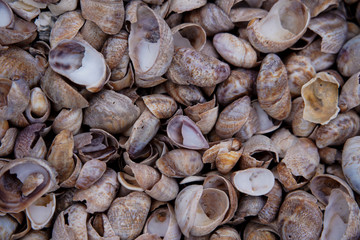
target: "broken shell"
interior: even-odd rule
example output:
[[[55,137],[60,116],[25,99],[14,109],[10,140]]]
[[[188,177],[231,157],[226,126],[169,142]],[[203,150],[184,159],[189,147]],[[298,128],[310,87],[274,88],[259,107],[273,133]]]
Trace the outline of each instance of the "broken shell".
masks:
[[[121,239],[133,239],[138,236],[141,232],[144,226],[148,213],[150,209],[151,201],[150,197],[144,193],[138,192],[132,192],[126,196],[115,199],[111,205],[108,211],[107,215],[116,235],[120,236]]]
[[[241,151],[231,151],[229,152],[225,150],[220,150],[217,155],[215,163],[216,165],[216,167],[220,173],[225,174],[229,173],[239,160],[241,156]]]
[[[50,167],[46,160],[31,158],[23,158],[19,159],[13,160],[0,169],[0,192],[3,197],[0,200],[0,211],[5,213],[10,212],[20,212],[32,204],[44,194],[55,189],[56,187],[56,173],[54,169]],[[11,190],[8,186],[12,186]]]
[[[62,40],[49,52],[49,64],[54,71],[68,78],[72,81],[77,84],[86,86],[86,89],[91,92],[97,92],[101,90],[104,85],[109,79],[110,74],[103,55],[98,52],[90,45],[84,41],[72,40]]]
[[[292,115],[293,110],[295,112],[294,113],[292,117],[292,122],[291,122],[293,134],[300,137],[308,137],[313,131],[317,124],[304,119],[303,114],[304,116],[304,109],[305,105],[303,99],[304,98],[299,97],[299,105],[294,107],[295,100],[291,103],[293,103],[292,108],[290,115]],[[314,116],[310,114],[307,111],[307,116],[314,117]],[[318,100],[318,97],[314,99]]]
[[[252,68],[257,64],[257,56],[256,52],[249,43],[245,40],[228,33],[219,33],[214,36],[213,40],[213,44],[219,54],[229,63],[237,67]]]
[[[203,167],[203,164],[201,159],[201,155],[197,151],[185,149],[176,149],[171,151],[170,151],[157,160],[156,163],[157,168],[164,174],[169,177],[181,178],[189,176],[195,175],[201,171]]]
[[[167,177],[163,173],[160,179],[160,180],[155,183],[150,190],[145,190],[145,194],[146,193],[155,200],[167,202],[175,199],[179,191],[179,187],[178,184],[175,179]]]
[[[320,237],[322,226],[322,221],[323,215],[321,211],[316,203],[316,199],[310,194],[306,192],[302,191],[296,191],[288,194],[285,199],[280,208],[278,218],[279,231],[281,238],[285,240],[306,238],[304,239],[317,239]]]
[[[261,223],[268,224],[274,221],[278,213],[282,200],[282,188],[279,182],[275,180],[275,183],[273,187],[270,192],[266,194],[267,200],[264,206],[258,213],[258,217]]]
[[[164,20],[152,10],[148,7],[143,5],[137,5],[136,11],[137,21],[131,24],[131,29],[129,37],[129,54],[133,64],[137,76],[142,79],[149,79],[159,77],[165,73],[169,67],[173,56],[174,50],[173,37],[170,28]]]
[[[315,137],[317,147],[321,148],[333,145],[340,145],[344,143],[347,139],[352,137],[356,135],[359,131],[360,127],[360,119],[358,115],[353,111],[348,112],[339,114],[337,117],[325,125],[321,126],[316,130]]]
[[[90,101],[90,106],[85,110],[84,115],[84,119],[83,123],[88,125],[94,128],[100,128],[108,132],[113,134],[122,132],[129,128],[133,124],[140,114],[140,111],[138,107],[134,105],[130,98],[122,94],[117,93],[109,90],[105,90],[92,97]]]
[[[43,91],[40,88],[36,87],[31,90],[30,95],[30,101],[25,111],[26,117],[29,119],[30,123],[45,122],[49,116],[51,108],[50,103]]]
[[[97,24],[103,32],[113,35],[118,33],[122,27],[124,20],[125,11],[123,1],[121,0],[110,1],[87,0],[80,0],[81,8],[81,12],[84,18],[93,22]]]
[[[95,216],[90,218],[87,223],[87,227],[88,239],[91,240],[120,240],[120,237],[116,235],[111,225],[107,216],[103,213],[95,215]]]
[[[282,122],[278,120],[271,118],[261,107],[258,101],[256,100],[251,102],[252,108],[256,111],[257,119],[258,124],[254,123],[257,125],[257,134],[265,134],[274,131],[279,128]],[[253,115],[254,114],[253,111],[249,112]]]
[[[248,119],[251,108],[250,103],[250,99],[247,95],[227,105],[225,108],[220,114],[218,118],[217,122],[215,126],[216,134],[224,139],[232,136],[239,131]]]
[[[14,147],[16,138],[18,133],[18,130],[15,128],[8,128],[4,136],[0,138],[0,157],[8,155],[12,152]]]
[[[345,177],[347,181],[352,188],[355,192],[360,193],[360,184],[359,179],[357,176],[358,168],[359,168],[357,160],[359,155],[358,150],[359,152],[360,146],[360,137],[356,136],[356,137],[347,138],[343,148],[342,159],[342,169]]]
[[[256,83],[256,88],[259,102],[262,109],[269,115],[273,118],[278,120],[282,120],[286,118],[289,114],[291,109],[291,98],[286,69],[280,58],[274,54],[268,54],[262,62]]]
[[[206,32],[207,36],[212,36],[217,33],[226,31],[230,30],[234,28],[234,26],[229,17],[223,10],[213,3],[209,3],[204,6],[198,9],[192,11],[186,15],[185,15],[184,21],[189,22],[195,23],[201,25]]]
[[[326,147],[324,148],[318,149],[321,161],[326,164],[328,165],[332,165],[333,164],[337,161],[342,161],[341,154],[340,150],[339,150],[335,148],[330,147]]]
[[[73,200],[76,201],[81,201],[86,200],[86,211],[90,213],[98,212],[102,212],[107,210],[116,196],[117,191],[119,187],[119,184],[117,180],[117,175],[115,171],[111,169],[107,169],[100,179],[94,184],[87,189],[81,190],[77,190],[74,195]]]
[[[147,234],[143,234],[137,237],[135,240],[162,240],[162,238],[161,238],[156,234],[149,234],[145,233]]]
[[[349,110],[360,105],[360,95],[358,92],[359,86],[360,88],[359,80],[360,76],[360,72],[356,73],[347,80],[343,86],[339,97],[339,106],[341,110],[341,112],[344,112]]]
[[[56,201],[55,194],[51,194],[45,195],[40,198],[26,208],[26,214],[27,216],[30,220],[32,229],[37,230],[39,230],[45,227],[51,220],[55,211]]]
[[[211,235],[209,240],[241,240],[239,233],[234,228],[226,226],[225,226],[218,229]]]
[[[48,232],[44,231],[38,231],[40,230],[36,231],[32,230],[23,237],[20,239],[25,240],[46,240],[50,238],[48,237],[50,237]]]
[[[206,100],[201,91],[198,87],[191,85],[188,86],[184,85],[178,85],[169,81],[165,81],[165,86],[167,93],[179,103],[184,105],[189,106],[199,103],[206,102]]]
[[[167,126],[167,133],[169,138],[177,145],[184,148],[196,150],[201,149],[205,149],[209,147],[208,143],[202,134],[200,130],[191,119],[187,117],[182,115],[174,116],[170,121]]]
[[[1,214],[0,219],[0,223],[2,227],[1,231],[0,232],[0,238],[3,239],[11,239],[11,238],[14,234],[19,224],[14,218],[9,215],[6,215],[2,216]]]
[[[21,131],[20,131],[17,137],[14,148],[14,154],[16,158],[31,157],[39,158],[40,159],[44,159],[46,154],[47,150],[45,142],[41,136],[40,135],[40,134],[45,132],[45,124],[41,123],[37,123],[35,124],[30,125]]]
[[[231,9],[229,14],[230,18],[233,23],[246,22],[248,22],[253,19],[264,18],[268,13],[266,10],[258,8],[249,8],[243,7],[245,8],[239,7],[237,8],[233,8]]]
[[[331,239],[339,239],[343,240],[348,239],[354,239],[359,238],[360,234],[359,213],[359,208],[355,200],[344,192],[338,189],[333,189],[329,198],[329,203],[326,207],[324,215],[324,228],[321,235],[320,240]]]
[[[162,237],[167,240],[180,240],[181,236],[181,232],[179,228],[175,217],[175,213],[173,207],[169,204],[167,204],[167,207],[160,208],[155,210],[148,218],[145,225],[144,229],[144,233],[155,234],[160,237]]]
[[[241,146],[241,142],[238,139],[234,138],[233,139],[229,139],[221,141],[217,144],[215,144],[208,149],[204,152],[202,157],[203,163],[214,163],[216,160],[217,156],[221,150],[222,153],[223,152],[226,150],[226,152],[233,151],[237,151],[239,150]]]
[[[62,109],[58,115],[56,117],[53,122],[51,126],[52,130],[57,134],[66,129],[72,132],[73,135],[78,133],[79,129],[80,130],[83,118],[83,116],[82,109],[78,108],[79,109],[69,109],[71,110],[66,109]]]
[[[54,4],[48,4],[48,7],[52,14],[56,16],[60,15],[66,12],[75,10],[77,7],[78,1],[74,0],[60,0],[58,3]]]
[[[322,12],[333,8],[337,8],[339,4],[339,1],[337,0],[302,0],[303,3],[309,8],[311,13],[311,17],[315,17],[321,13]]]
[[[262,196],[255,196],[245,195],[240,198],[239,199],[239,206],[236,211],[235,215],[233,219],[230,223],[235,224],[240,224],[244,222],[245,222],[247,217],[257,216],[257,215],[265,205],[266,203],[266,199]]]
[[[170,97],[162,94],[151,94],[153,95],[149,95],[142,97],[142,98],[145,104],[152,114],[154,115],[159,119],[169,118],[174,114],[177,109],[177,105],[173,98]]]
[[[299,1],[281,0],[274,4],[268,14],[260,20],[259,19],[255,19],[249,22],[247,28],[249,39],[252,45],[258,50],[265,53],[274,52],[280,52],[288,48],[298,41],[305,32],[310,20],[310,11],[304,4]]]
[[[301,93],[305,105],[303,113],[303,117],[304,119],[315,123],[326,124],[331,120],[335,118],[340,110],[338,106],[338,92],[339,84],[335,77],[325,72],[321,72],[316,74],[316,76],[308,82],[302,86]]]
[[[234,172],[232,175],[232,182],[235,188],[239,191],[243,193],[247,194],[251,196],[259,196],[264,195],[270,192],[273,187],[275,183],[275,179],[274,176],[270,170],[263,168],[247,168],[249,169]]]
[[[169,12],[174,11],[172,12],[181,13],[194,10],[195,9],[199,8],[205,5],[208,2],[205,0],[192,1],[190,0],[172,0],[169,8]]]
[[[106,170],[106,164],[105,162],[94,159],[85,163],[82,168],[76,181],[75,187],[79,189],[86,189],[93,185],[94,183],[100,179],[105,172]]]
[[[203,87],[209,87],[214,86],[219,83],[227,79],[230,74],[230,68],[228,64],[224,63],[213,57],[208,56],[189,48],[180,48],[175,50],[175,54],[172,61],[167,74],[168,78],[175,83],[182,85],[193,85]]]
[[[345,43],[339,53],[336,60],[337,64],[337,67],[340,73],[344,76],[349,77],[351,76],[360,70],[359,63],[359,56],[358,52],[360,40],[360,35],[356,36]]]
[[[189,48],[193,47],[196,51],[201,51],[203,48],[206,42],[206,33],[203,28],[199,25],[194,23],[184,23],[176,26],[171,29],[174,39],[174,44],[175,48],[187,47]],[[174,2],[173,0],[172,3]]]
[[[279,159],[277,150],[273,144],[271,139],[263,135],[254,135],[248,140],[244,144],[240,164],[240,169],[254,168],[256,167],[261,168],[267,168],[273,160],[278,163]]]
[[[6,2],[2,1],[0,1],[0,7],[2,14],[1,23],[0,21],[0,26],[1,28],[6,27],[8,27],[12,25],[14,20],[14,15],[11,8],[10,7]]]
[[[187,107],[184,111],[196,124],[200,129],[203,134],[207,134],[211,131],[215,124],[218,116],[218,106],[215,107],[215,98],[212,98],[214,99],[210,101],[205,103],[199,103],[193,106],[191,106]]]
[[[152,188],[160,179],[160,175],[157,170],[150,166],[144,164],[132,162],[129,158],[125,157],[125,154],[128,154],[124,152],[124,158],[126,162],[126,159],[129,163],[130,168],[139,186],[144,190],[148,190]]]

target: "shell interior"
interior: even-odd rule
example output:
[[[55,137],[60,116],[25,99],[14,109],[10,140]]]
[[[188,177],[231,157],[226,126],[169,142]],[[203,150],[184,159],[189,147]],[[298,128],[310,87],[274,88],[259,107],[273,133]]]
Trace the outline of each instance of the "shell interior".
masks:
[[[13,14],[10,9],[5,3],[1,1],[0,4],[0,27],[7,27],[12,21]]]
[[[152,234],[155,234],[161,237],[164,237],[167,231],[170,221],[170,212],[166,209],[158,209],[150,218],[147,227],[148,232]]]
[[[44,196],[40,198],[26,209],[27,216],[29,217],[32,224],[32,228],[36,230],[40,229],[46,225],[51,219],[55,211],[55,204],[56,206],[55,200],[56,202],[55,194],[50,194]]]

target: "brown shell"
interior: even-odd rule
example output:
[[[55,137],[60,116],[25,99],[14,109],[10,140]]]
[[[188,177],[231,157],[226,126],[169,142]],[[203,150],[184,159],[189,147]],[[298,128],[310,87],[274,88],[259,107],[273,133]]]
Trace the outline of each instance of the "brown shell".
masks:
[[[266,194],[267,200],[263,208],[259,211],[258,216],[259,219],[262,223],[267,224],[271,223],[275,220],[282,202],[282,188],[279,182],[275,180],[275,183],[273,187],[270,192]]]
[[[339,97],[339,105],[341,112],[344,112],[349,110],[360,105],[360,95],[358,92],[358,90],[360,83],[359,84],[360,72],[356,73],[347,80],[343,86]]]
[[[165,118],[169,118],[174,114],[177,109],[177,105],[174,99],[168,96],[161,94],[151,94],[153,95],[148,95],[143,97],[143,100],[148,109],[150,110],[152,114],[154,114],[157,118],[161,119]]]
[[[44,132],[46,127],[45,123],[37,123],[28,126],[20,131],[17,137],[14,148],[14,154],[16,158],[31,157],[37,158],[44,159],[47,151],[47,148],[44,140],[40,134]]]
[[[197,51],[201,51],[203,48],[206,42],[206,33],[203,28],[199,25],[194,23],[185,23],[174,26],[171,30],[173,34],[175,48],[184,47],[192,47]],[[174,2],[173,0],[172,3]]]
[[[145,191],[149,196],[158,201],[161,201],[166,202],[171,201],[175,199],[179,191],[179,187],[178,184],[174,178],[170,178],[162,174],[161,179],[154,184],[151,189]]]
[[[292,115],[292,120],[291,122],[293,134],[300,137],[308,137],[313,131],[317,124],[304,119],[304,116],[303,118],[305,104],[304,103],[303,98],[299,97],[293,101],[293,103],[290,115]],[[299,100],[298,105],[294,107],[295,102],[298,98]],[[307,115],[309,116],[308,112]]]
[[[79,189],[86,189],[92,186],[96,181],[100,179],[105,172],[106,170],[106,164],[105,162],[94,159],[85,163],[82,168],[76,181],[75,187]]]
[[[55,118],[51,126],[53,131],[57,134],[66,129],[72,132],[73,135],[78,133],[81,127],[83,118],[83,114],[82,109],[78,108],[76,109],[69,109],[71,110],[66,109],[62,109],[59,113]]]
[[[80,32],[81,37],[86,41],[94,48],[98,51],[100,51],[104,44],[107,39],[108,35],[101,30],[95,23],[89,20],[86,20],[85,23],[81,29]]]
[[[202,103],[206,101],[206,100],[203,94],[199,88],[195,86],[191,85],[185,86],[187,85],[179,85],[174,83],[170,81],[165,81],[165,86],[167,93],[179,103],[188,106],[194,105],[198,103]]]
[[[359,52],[360,35],[356,36],[345,43],[339,53],[336,60],[337,66],[338,69],[343,76],[349,77],[351,76],[360,70],[360,68],[358,64],[359,60],[359,57],[358,50]]]

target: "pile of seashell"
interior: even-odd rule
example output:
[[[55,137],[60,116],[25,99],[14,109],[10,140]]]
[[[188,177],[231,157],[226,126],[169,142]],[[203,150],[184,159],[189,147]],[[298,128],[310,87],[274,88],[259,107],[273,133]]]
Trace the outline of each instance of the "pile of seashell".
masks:
[[[360,239],[360,3],[356,0],[132,0],[8,0],[0,0],[0,239],[107,240],[174,240],[187,239],[210,240],[269,240],[273,239],[312,240]]]

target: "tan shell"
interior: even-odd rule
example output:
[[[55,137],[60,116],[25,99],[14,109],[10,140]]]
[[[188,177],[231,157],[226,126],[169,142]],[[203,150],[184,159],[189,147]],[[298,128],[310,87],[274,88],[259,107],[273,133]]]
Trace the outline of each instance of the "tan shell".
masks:
[[[205,55],[190,48],[180,48],[175,50],[175,54],[173,58],[167,74],[168,78],[175,83],[183,85],[190,85],[190,84],[201,87],[210,87],[222,82],[227,79],[230,74],[230,69],[229,65],[213,57]]]
[[[215,163],[216,165],[216,167],[220,173],[225,174],[229,173],[239,160],[242,154],[241,151],[231,151],[229,152],[225,150],[224,151],[220,150],[217,155]]]
[[[120,236],[121,239],[133,239],[138,236],[141,232],[143,228],[150,208],[151,203],[151,199],[144,193],[137,192],[133,192],[126,196],[118,198],[114,200],[109,209],[107,215],[109,219],[110,223],[114,230],[116,235]]]
[[[305,105],[303,115],[304,119],[315,123],[326,124],[331,120],[335,118],[340,110],[338,106],[338,92],[339,84],[335,77],[325,72],[320,72],[312,79],[308,82],[302,86],[301,93],[304,100]]]
[[[241,240],[240,236],[236,229],[235,229],[231,227],[225,226],[218,229],[211,235],[209,240]]]
[[[30,101],[25,111],[26,116],[29,120],[30,123],[45,122],[49,116],[51,108],[50,103],[43,91],[40,88],[36,87],[31,90],[30,95]]]
[[[162,94],[154,94],[150,95],[147,95],[142,98],[144,102],[147,107],[151,112],[153,114],[158,118],[160,119],[169,118],[174,114],[177,109],[177,105],[173,98],[170,97]]]
[[[341,92],[339,98],[339,105],[341,112],[344,112],[349,110],[360,105],[360,96],[358,93],[358,89],[360,85],[358,80],[360,76],[360,72],[357,72],[346,81],[341,90]]]
[[[56,16],[60,15],[68,11],[72,11],[76,9],[78,4],[78,1],[72,0],[60,0],[58,3],[54,4],[49,4],[48,7],[52,14],[53,14]]]
[[[286,197],[280,208],[278,218],[279,232],[282,239],[311,239],[319,239],[322,227],[322,219],[323,215],[321,211],[316,203],[316,199],[311,195],[303,191],[294,191],[296,192],[289,193]]]
[[[0,138],[0,157],[5,156],[11,153],[13,150],[15,143],[16,138],[18,133],[18,130],[15,128],[9,128],[6,132],[4,136]]]
[[[257,125],[256,133],[259,134],[265,134],[274,131],[279,128],[282,122],[283,121],[281,121],[274,119],[268,115],[264,109],[262,108],[257,100],[253,100],[251,104],[253,110],[254,109],[256,111],[257,119],[258,124],[254,123]],[[254,114],[252,111],[251,112],[251,114]]]
[[[113,91],[108,90],[104,90],[93,97],[90,102],[90,106],[85,110],[84,115],[84,123],[94,128],[100,128],[108,132],[113,134],[122,132],[131,126],[136,120],[140,113],[139,108],[132,103],[131,99],[122,94],[117,93]]]
[[[274,221],[278,213],[280,206],[282,202],[282,188],[279,182],[275,180],[275,183],[273,187],[270,192],[266,194],[267,200],[264,206],[258,213],[258,217],[261,223],[268,224]]]
[[[44,231],[30,231],[30,232],[25,235],[25,236],[20,239],[24,240],[45,240],[49,239],[49,233],[48,233]]]
[[[21,131],[19,133],[16,140],[14,148],[14,154],[16,158],[31,157],[42,159],[44,159],[46,155],[47,149],[44,139],[42,138],[40,134],[46,132],[45,127],[46,128],[45,124],[41,123],[37,123],[28,126]]]
[[[24,158],[13,160],[0,169],[0,192],[3,197],[0,201],[0,211],[5,213],[10,212],[20,212],[33,203],[44,194],[50,191],[55,190],[56,186],[56,173],[54,169],[50,167],[47,161],[33,158]],[[16,174],[16,179],[10,178],[10,173]],[[8,190],[5,185],[12,184],[13,188]]]
[[[233,8],[231,9],[229,14],[230,18],[233,23],[243,22],[247,22],[253,19],[258,18],[265,18],[268,13],[268,11],[258,8],[249,8],[243,7],[245,8],[239,7],[237,8]]]
[[[105,33],[113,35],[118,33],[122,27],[124,20],[124,16],[125,12],[124,5],[122,0],[110,1],[86,0],[88,1],[80,0],[81,8],[81,12],[84,18],[93,22],[97,24],[101,29]]]
[[[79,189],[86,189],[92,186],[95,182],[99,180],[105,172],[106,170],[106,164],[105,162],[94,159],[85,163],[82,168],[76,181],[75,187]]]
[[[360,35],[356,36],[345,43],[339,53],[336,60],[337,66],[337,68],[343,76],[349,77],[351,76],[360,70],[360,68],[358,64],[359,60],[358,56],[359,56],[358,52],[360,40]]]
[[[177,13],[181,13],[194,10],[195,9],[199,8],[205,5],[208,2],[205,0],[198,0],[194,1],[190,0],[173,0],[170,5],[169,12],[172,11]]]
[[[359,131],[360,125],[360,119],[358,115],[353,111],[348,112],[339,114],[336,118],[332,120],[327,124],[319,127],[316,132],[315,137],[317,147],[321,148],[332,145],[340,145],[344,143],[347,139],[352,137],[356,135]]]
[[[206,33],[203,28],[199,25],[194,23],[184,23],[176,26],[171,29],[172,33],[173,33],[174,43],[175,48],[187,47],[189,48],[193,47],[196,51],[201,51],[203,48],[206,42]],[[172,1],[172,3],[174,2],[176,1]]]
[[[151,189],[145,191],[149,196],[156,200],[166,202],[171,201],[175,199],[179,191],[179,188],[178,184],[174,178],[170,178],[162,174],[160,180],[155,183],[155,185],[153,185]]]
[[[257,78],[256,85],[258,100],[262,109],[269,115],[273,118],[278,120],[282,120],[286,118],[289,114],[291,109],[291,97],[288,82],[286,69],[280,58],[274,54],[268,54],[262,62],[259,73]]]
[[[345,143],[343,148],[342,159],[342,170],[347,181],[354,191],[358,193],[360,192],[360,184],[358,176],[357,178],[357,173],[359,168],[357,160],[356,160],[359,155],[360,144],[360,140],[359,136],[355,136],[357,137],[352,137],[347,139]]]
[[[161,238],[156,234],[143,234],[139,236],[134,240],[160,240],[163,238]]]
[[[329,198],[329,203],[326,207],[324,215],[324,228],[321,235],[320,240],[330,239],[339,239],[343,240],[348,239],[356,239],[360,237],[359,208],[357,204],[353,198],[342,191],[338,189],[333,189]]]
[[[341,161],[341,154],[340,150],[339,150],[335,148],[330,147],[327,147],[319,149],[318,148],[319,152],[320,158],[323,163],[330,165],[334,164],[337,161]]]
[[[254,67],[257,63],[257,56],[256,52],[252,47],[246,40],[239,38],[234,35],[227,33],[219,33],[214,36],[213,40],[213,44],[219,54],[229,63],[237,67],[250,68]]]
[[[86,20],[85,23],[81,29],[78,36],[81,36],[86,41],[94,48],[98,51],[100,51],[102,48],[104,44],[107,39],[108,35],[101,30],[96,23],[93,22],[89,20]]]
[[[259,21],[259,19],[255,19],[249,22],[247,28],[249,39],[253,47],[254,47],[261,52],[267,53],[272,52],[280,52],[292,46],[305,32],[310,20],[310,11],[304,4],[299,1],[293,1],[281,0],[275,3],[267,15]]]
[[[248,217],[257,216],[257,215],[265,205],[266,203],[266,199],[262,196],[257,196],[243,195],[239,200],[239,206],[236,211],[235,215],[231,222],[233,224],[240,224],[246,221],[246,217]]]
[[[81,190],[77,190],[74,195],[73,200],[76,201],[81,201],[86,200],[86,211],[90,213],[98,212],[102,212],[107,210],[116,196],[117,191],[119,187],[119,184],[117,180],[117,176],[115,171],[111,169],[107,169],[100,179],[97,182],[87,189]]]
[[[222,152],[238,151],[239,150],[241,146],[241,142],[237,139],[235,138],[231,138],[233,139],[229,139],[221,141],[218,143],[213,145],[203,153],[202,158],[203,162],[206,163],[214,163],[216,160],[218,154]],[[239,151],[242,152],[242,151],[243,150]]]
[[[32,229],[37,230],[39,230],[45,227],[52,219],[53,215],[55,211],[56,201],[55,194],[51,194],[45,195],[40,198],[32,204],[26,208],[26,214],[27,216],[30,220]]]
[[[205,102],[206,100],[201,91],[198,87],[191,85],[188,86],[184,85],[178,85],[170,81],[166,81],[165,83],[165,87],[168,94],[177,101],[177,102],[186,106],[190,106],[199,103]]]
[[[255,133],[259,131],[260,127],[259,120],[257,113],[257,111],[252,107],[250,111],[249,116],[247,120],[240,130],[234,136],[243,142],[245,142],[251,138]]]
[[[151,78],[161,77],[166,72],[170,65],[174,51],[173,37],[169,27],[163,19],[147,6],[141,5],[137,5],[136,12],[137,20],[131,24],[131,29],[129,37],[129,54],[133,64],[137,76],[142,79],[148,79],[151,83]]]
[[[66,129],[72,132],[73,135],[78,133],[79,129],[80,130],[83,118],[83,114],[82,109],[78,108],[76,109],[69,109],[71,110],[66,109],[62,109],[58,115],[55,118],[51,126],[53,131],[57,134]]]
[[[87,227],[88,239],[91,240],[120,240],[120,237],[116,235],[111,225],[107,216],[103,213],[95,215],[95,216],[90,218],[87,223]]]
[[[244,230],[244,240],[276,240],[279,234],[278,234],[276,230],[269,226],[263,225],[253,222],[249,222],[246,226]]]
[[[316,123],[311,122],[303,118],[304,110],[305,105],[302,97],[300,97],[292,101],[292,107],[291,112],[289,116],[289,120],[291,119],[292,130],[294,134],[295,135],[301,137],[308,137],[313,131],[316,126]],[[311,116],[309,117],[313,117],[312,115],[308,114],[306,114]]]

